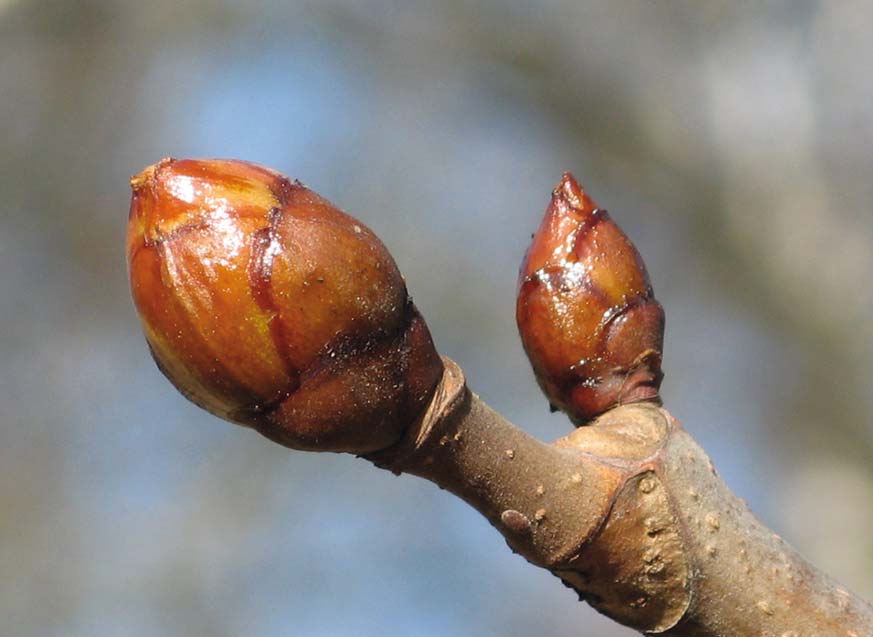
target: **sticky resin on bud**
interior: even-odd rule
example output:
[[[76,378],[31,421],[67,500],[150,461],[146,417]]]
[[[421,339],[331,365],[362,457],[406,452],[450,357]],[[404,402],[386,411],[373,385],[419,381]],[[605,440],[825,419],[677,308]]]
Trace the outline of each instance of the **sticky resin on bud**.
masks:
[[[659,400],[664,323],[664,311],[654,296],[645,266],[635,247],[615,222],[585,192],[571,174],[565,173],[553,192],[551,201],[521,265],[518,284],[517,321],[524,348],[532,364],[537,380],[553,407],[566,412],[575,424],[581,425],[618,404]]]
[[[397,441],[428,403],[443,370],[426,324],[408,296],[404,281],[387,249],[368,228],[301,184],[269,169],[243,161],[165,159],[133,177],[127,241],[127,258],[132,293],[152,355],[160,369],[186,398],[223,419],[254,428],[280,444],[299,449],[364,453],[384,449]]]

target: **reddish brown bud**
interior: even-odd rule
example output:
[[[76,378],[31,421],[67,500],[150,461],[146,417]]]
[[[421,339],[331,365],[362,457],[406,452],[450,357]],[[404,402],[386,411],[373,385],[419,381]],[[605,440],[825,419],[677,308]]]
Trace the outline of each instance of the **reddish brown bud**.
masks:
[[[632,243],[605,211],[598,208],[569,173],[565,173],[553,192],[551,202],[526,254],[520,270],[517,306],[517,321],[522,340],[538,381],[553,406],[566,412],[577,425],[582,424],[617,404],[658,399],[664,324],[664,312],[654,296],[643,261]]]
[[[443,369],[425,323],[408,296],[404,281],[387,249],[369,229],[299,183],[263,167],[241,161],[165,159],[134,177],[126,248],[131,288],[149,346],[160,369],[187,398],[218,416],[256,429],[268,437],[291,448],[365,453],[391,446],[427,404]]]

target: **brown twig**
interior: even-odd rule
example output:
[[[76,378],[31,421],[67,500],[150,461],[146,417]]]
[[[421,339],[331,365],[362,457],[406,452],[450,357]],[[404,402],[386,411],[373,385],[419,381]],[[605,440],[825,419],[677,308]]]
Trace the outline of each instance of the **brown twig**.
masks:
[[[444,376],[428,410],[400,443],[387,450],[366,457],[382,468],[422,476],[462,498],[483,514],[506,539],[511,549],[536,565],[550,570],[596,609],[619,622],[642,632],[687,637],[802,636],[868,637],[873,635],[873,607],[831,581],[753,516],[747,505],[730,491],[718,475],[711,460],[666,409],[645,403],[615,407],[591,424],[550,445],[532,438],[486,405],[467,388],[461,368],[446,358]]]
[[[873,608],[837,586],[762,525],[717,476],[711,461],[658,401],[664,319],[639,254],[621,230],[566,173],[556,190],[522,267],[517,318],[521,335],[536,375],[551,402],[584,427],[549,446],[513,426],[468,390],[462,370],[448,358],[442,361],[389,253],[370,230],[309,190],[268,169],[242,161],[166,159],[134,177],[127,246],[132,292],[156,363],[183,394],[216,415],[253,428],[280,444],[299,449],[360,453],[382,468],[423,476],[471,503],[505,536],[510,547],[532,563],[552,571],[600,612],[642,632],[680,636],[873,637]]]

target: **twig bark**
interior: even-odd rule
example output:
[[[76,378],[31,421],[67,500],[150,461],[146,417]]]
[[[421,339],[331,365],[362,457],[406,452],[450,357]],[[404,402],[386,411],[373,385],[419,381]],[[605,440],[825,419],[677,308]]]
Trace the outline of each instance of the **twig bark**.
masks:
[[[514,426],[468,390],[461,368],[446,358],[444,376],[429,408],[398,445],[366,457],[384,469],[421,476],[461,497],[485,516],[506,539],[509,547],[533,564],[550,570],[597,610],[623,624],[646,633],[686,637],[772,636],[777,637],[873,637],[873,608],[820,572],[753,516],[745,502],[735,496],[720,479],[711,460],[667,411],[651,403],[620,406],[553,444],[542,443]]]

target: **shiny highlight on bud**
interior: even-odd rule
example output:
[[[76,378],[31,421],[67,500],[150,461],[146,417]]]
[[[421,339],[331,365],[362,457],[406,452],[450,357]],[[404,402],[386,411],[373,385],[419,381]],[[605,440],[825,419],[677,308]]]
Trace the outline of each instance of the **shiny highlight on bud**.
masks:
[[[553,407],[566,412],[577,425],[584,424],[615,405],[646,400],[657,402],[662,373],[660,368],[663,344],[664,312],[654,296],[645,265],[633,244],[605,211],[599,208],[570,173],[565,173],[553,192],[550,204],[520,267],[517,303],[517,321],[523,344],[539,383]]]
[[[428,328],[407,294],[404,281],[387,249],[369,229],[299,183],[267,168],[241,161],[165,159],[131,178],[132,193],[127,240],[127,255],[132,293],[150,349],[159,368],[185,397],[219,417],[254,428],[279,443],[299,449],[364,453],[391,446],[425,407],[442,373],[442,363],[432,343]]]

